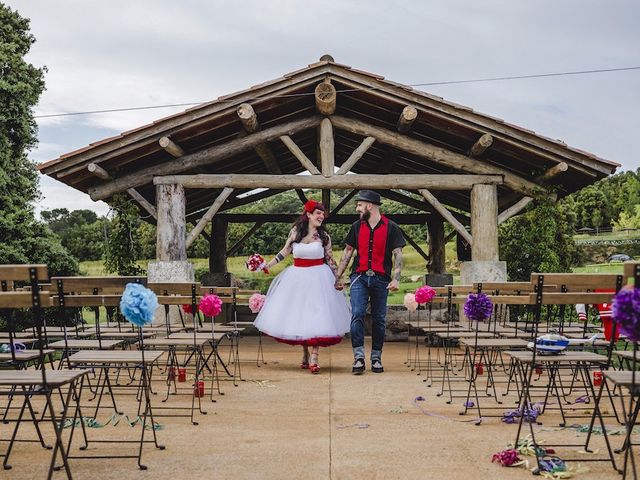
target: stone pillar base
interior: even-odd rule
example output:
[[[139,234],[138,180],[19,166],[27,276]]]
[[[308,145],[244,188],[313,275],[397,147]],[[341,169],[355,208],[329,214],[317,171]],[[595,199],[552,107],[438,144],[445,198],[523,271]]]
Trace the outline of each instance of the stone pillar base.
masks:
[[[503,282],[507,280],[506,261],[471,261],[469,262],[463,262],[460,271],[460,283],[463,285],[471,285],[478,282]]]
[[[147,283],[193,282],[195,277],[193,265],[187,261],[154,261],[148,263],[147,278]],[[169,317],[171,322],[180,322],[180,317],[179,306],[170,306],[169,311]],[[165,320],[165,308],[162,306],[157,309],[155,314],[154,323],[164,324]]]

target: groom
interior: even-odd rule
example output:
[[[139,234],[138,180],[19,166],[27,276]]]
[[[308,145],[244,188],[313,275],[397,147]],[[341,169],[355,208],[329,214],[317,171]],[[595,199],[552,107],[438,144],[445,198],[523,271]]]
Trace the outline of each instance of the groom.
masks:
[[[359,376],[365,372],[364,319],[369,301],[371,305],[372,331],[371,369],[375,374],[384,372],[381,359],[385,333],[385,323],[388,291],[398,291],[402,265],[402,248],[406,243],[398,225],[381,214],[380,209],[381,202],[379,193],[369,190],[361,190],[356,197],[356,211],[361,218],[352,225],[345,241],[346,245],[337,272],[336,289],[343,289],[342,277],[354,252],[356,253],[350,277],[350,295],[352,311],[351,326],[351,336],[354,358],[352,373]]]

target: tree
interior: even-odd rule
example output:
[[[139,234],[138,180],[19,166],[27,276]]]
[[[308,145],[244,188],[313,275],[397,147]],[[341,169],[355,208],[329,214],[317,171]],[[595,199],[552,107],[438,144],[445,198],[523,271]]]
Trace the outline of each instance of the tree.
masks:
[[[45,225],[34,218],[34,202],[39,199],[38,179],[35,165],[28,158],[26,153],[37,144],[37,128],[32,111],[44,89],[44,68],[37,68],[23,60],[35,39],[29,32],[29,21],[0,2],[0,239],[0,263],[48,263],[51,274],[69,274],[77,272],[77,263],[62,246],[59,241]]]
[[[500,251],[502,259],[507,261],[508,275],[510,281],[529,281],[531,272],[554,272],[569,271],[580,262],[580,254],[573,240],[573,228],[570,222],[569,214],[564,207],[548,202],[538,204],[535,208],[529,208],[526,212],[503,223],[499,228]]]
[[[42,212],[41,217],[55,234],[59,237],[62,244],[74,257],[81,261],[101,259],[105,250],[104,241],[105,218],[98,218],[97,214],[90,210],[76,210],[69,212],[65,207]]]
[[[109,225],[108,229],[104,264],[107,272],[119,275],[139,275],[144,273],[144,269],[137,265],[136,261],[142,257],[142,246],[139,231],[140,218],[138,209],[125,195],[119,194],[112,198],[110,204],[115,214]]]

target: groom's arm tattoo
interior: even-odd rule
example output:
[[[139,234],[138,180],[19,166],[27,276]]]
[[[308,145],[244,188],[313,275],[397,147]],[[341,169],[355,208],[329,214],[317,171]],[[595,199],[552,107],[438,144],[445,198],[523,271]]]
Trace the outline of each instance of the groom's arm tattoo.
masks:
[[[401,248],[397,248],[393,250],[394,258],[394,272],[393,279],[398,281],[399,282],[400,282],[402,266],[402,250]]]
[[[340,278],[346,269],[353,254],[354,250],[353,246],[347,245],[344,250],[338,267],[337,274],[338,278]]]

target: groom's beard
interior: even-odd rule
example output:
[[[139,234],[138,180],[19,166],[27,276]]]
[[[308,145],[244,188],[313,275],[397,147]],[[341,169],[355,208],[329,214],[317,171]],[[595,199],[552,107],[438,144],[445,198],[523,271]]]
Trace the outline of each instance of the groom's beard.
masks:
[[[368,221],[370,217],[370,211],[367,210],[360,215],[361,220]]]

